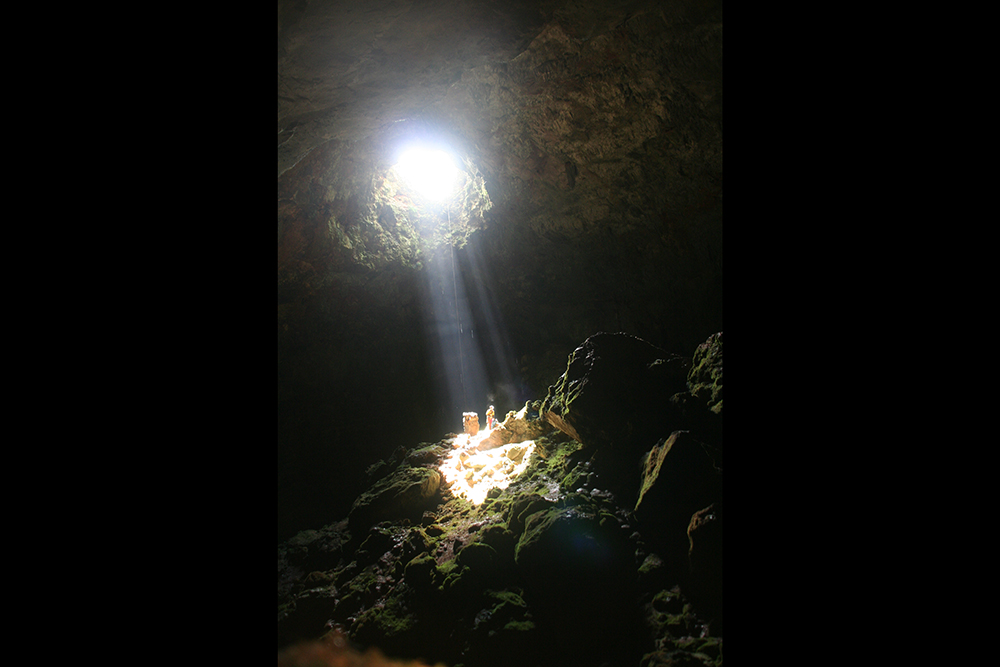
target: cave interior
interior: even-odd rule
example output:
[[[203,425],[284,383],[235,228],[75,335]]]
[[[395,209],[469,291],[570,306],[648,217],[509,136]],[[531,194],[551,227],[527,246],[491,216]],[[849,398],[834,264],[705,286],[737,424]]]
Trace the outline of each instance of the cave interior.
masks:
[[[596,332],[627,332],[671,352],[689,356],[710,334],[722,330],[722,3],[711,0],[527,1],[516,0],[355,3],[335,0],[278,2],[278,539],[329,520],[331,508],[349,504],[359,490],[357,470],[384,457],[396,447],[461,431],[461,413],[496,406],[498,417],[541,397],[564,370],[568,354]],[[446,147],[461,171],[461,183],[446,201],[428,201],[402,183],[394,167],[402,147],[413,144]]]
[[[575,350],[594,334],[622,332],[687,360],[723,326],[722,123],[722,0],[380,0],[366,4],[345,0],[278,0],[277,542],[345,518],[372,477],[365,472],[405,449],[463,432],[463,413],[476,411],[481,424],[492,405],[498,420],[546,397]],[[438,150],[454,171],[442,194],[427,195],[414,179],[434,176],[428,162],[404,174],[406,148]]]

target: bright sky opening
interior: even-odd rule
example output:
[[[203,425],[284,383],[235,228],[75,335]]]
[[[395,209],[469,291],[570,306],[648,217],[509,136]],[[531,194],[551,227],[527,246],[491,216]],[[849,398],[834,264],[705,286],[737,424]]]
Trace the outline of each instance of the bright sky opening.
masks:
[[[455,165],[453,157],[444,150],[415,147],[404,150],[394,168],[405,184],[423,197],[433,201],[440,201],[452,195],[458,183],[459,170]]]

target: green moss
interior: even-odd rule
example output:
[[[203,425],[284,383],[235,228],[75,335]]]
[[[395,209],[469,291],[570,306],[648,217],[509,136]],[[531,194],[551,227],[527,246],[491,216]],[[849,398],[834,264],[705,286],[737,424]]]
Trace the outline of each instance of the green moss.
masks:
[[[527,632],[535,629],[535,625],[532,621],[526,620],[520,621],[510,621],[504,626],[504,630],[516,632]]]
[[[454,559],[450,559],[438,565],[438,572],[441,578],[445,578],[449,575],[453,573],[459,567]]]
[[[705,401],[710,409],[717,413],[721,413],[721,404],[723,396],[723,334],[720,332],[713,335],[696,349],[688,376],[687,381],[691,395]]]
[[[392,597],[387,599],[384,605],[370,608],[360,614],[352,628],[351,637],[362,644],[377,645],[387,651],[391,651],[412,636],[418,622],[416,616],[409,611],[398,598]]]
[[[528,517],[535,513],[546,509],[554,505],[554,502],[547,499],[535,493],[531,493],[523,496],[514,501],[511,507],[507,526],[509,531],[516,535],[520,534],[524,528],[524,524]]]
[[[483,530],[479,537],[479,541],[494,548],[501,557],[506,554],[512,554],[513,547],[515,543],[516,537],[511,531],[507,530],[503,524],[494,524]]]
[[[722,651],[723,639],[719,637],[694,638],[689,648],[694,656],[700,657],[706,660],[711,664],[721,666],[722,664]]]
[[[685,605],[682,597],[675,590],[662,590],[653,597],[652,604],[653,608],[658,611],[664,613],[678,613],[683,611]]]
[[[341,599],[341,606],[346,610],[354,610],[364,607],[374,599],[378,575],[374,565],[369,565],[343,585],[344,592]]]
[[[560,485],[561,490],[566,493],[571,492],[580,487],[585,480],[588,471],[581,466],[577,466],[563,476]]]
[[[438,570],[437,565],[433,557],[426,553],[424,553],[415,557],[408,562],[405,567],[403,576],[407,582],[416,589],[424,589],[430,586],[438,575]]]
[[[370,526],[383,520],[409,517],[418,518],[427,502],[432,498],[439,488],[441,476],[436,469],[424,467],[410,467],[404,465],[391,474],[379,481],[355,500],[349,516],[351,530],[363,530]]]
[[[468,566],[457,567],[446,575],[442,584],[439,588],[440,591],[453,601],[460,600],[466,600],[470,594],[474,592],[471,582],[471,577],[465,576],[471,571]]]
[[[365,472],[367,481],[370,483],[376,481],[386,474],[391,471],[391,466],[383,460],[381,459],[368,467]]]
[[[487,596],[498,602],[497,610],[502,604],[510,604],[519,607],[526,607],[525,602],[520,594],[514,591],[505,589],[500,591],[490,590],[486,591]]]

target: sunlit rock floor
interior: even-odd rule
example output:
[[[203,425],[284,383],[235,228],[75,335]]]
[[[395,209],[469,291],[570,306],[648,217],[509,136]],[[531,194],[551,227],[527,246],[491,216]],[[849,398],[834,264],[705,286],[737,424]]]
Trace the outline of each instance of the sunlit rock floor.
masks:
[[[625,503],[606,490],[593,467],[593,453],[572,438],[535,420],[534,426],[545,435],[480,453],[475,447],[488,433],[472,439],[459,434],[404,450],[370,468],[369,485],[392,490],[397,477],[401,506],[383,505],[384,519],[362,529],[345,520],[302,532],[278,547],[278,649],[326,636],[361,650],[375,648],[391,658],[455,665],[643,665],[691,664],[722,665],[722,638],[686,593],[683,574],[653,551]],[[425,492],[438,471],[439,483],[430,495],[404,492],[417,484]],[[492,479],[498,483],[485,491],[470,482]],[[297,664],[286,650],[284,664]]]

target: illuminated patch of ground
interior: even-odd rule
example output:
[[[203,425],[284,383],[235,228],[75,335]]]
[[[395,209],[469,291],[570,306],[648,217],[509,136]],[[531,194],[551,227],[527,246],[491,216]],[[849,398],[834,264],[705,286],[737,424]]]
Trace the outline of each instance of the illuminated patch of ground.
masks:
[[[453,495],[464,497],[475,505],[481,504],[493,488],[505,489],[520,474],[528,467],[531,455],[535,449],[535,442],[531,440],[509,444],[484,451],[477,451],[476,447],[490,434],[485,430],[474,436],[463,434],[455,437],[453,443],[454,450],[443,462],[439,468]]]

